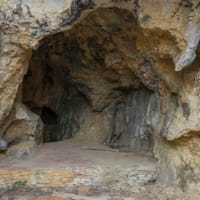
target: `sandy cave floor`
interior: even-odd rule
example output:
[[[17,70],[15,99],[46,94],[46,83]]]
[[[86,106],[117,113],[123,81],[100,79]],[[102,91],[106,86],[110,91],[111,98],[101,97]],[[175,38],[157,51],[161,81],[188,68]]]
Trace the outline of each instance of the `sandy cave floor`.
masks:
[[[176,200],[181,199],[183,200],[190,199],[189,195],[185,194],[176,188],[170,188],[162,187],[156,180],[155,172],[156,168],[156,160],[150,156],[138,155],[131,152],[118,151],[101,145],[90,145],[73,139],[64,141],[52,143],[47,143],[40,146],[38,151],[31,157],[26,157],[18,159],[9,157],[1,159],[0,164],[0,170],[7,170],[10,179],[14,179],[14,175],[11,173],[13,170],[19,172],[28,170],[31,171],[32,175],[27,175],[28,182],[24,185],[20,185],[16,187],[14,180],[12,185],[7,189],[2,189],[0,192],[0,200],[60,200],[64,199],[68,200],[122,200],[137,200],[141,199],[148,200]],[[39,176],[39,174],[44,173],[44,176]]]

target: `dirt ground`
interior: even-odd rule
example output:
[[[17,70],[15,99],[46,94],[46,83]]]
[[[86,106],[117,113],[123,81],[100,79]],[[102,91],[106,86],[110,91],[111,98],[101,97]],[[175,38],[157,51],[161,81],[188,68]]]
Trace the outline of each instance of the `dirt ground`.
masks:
[[[157,182],[155,174],[156,166],[156,161],[152,156],[135,154],[128,151],[111,149],[102,145],[96,145],[81,143],[75,140],[70,140],[54,143],[47,143],[41,146],[37,152],[31,157],[18,158],[4,157],[4,159],[0,159],[0,169],[10,170],[15,169],[21,170],[26,169],[34,170],[41,169],[56,169],[58,174],[60,169],[67,167],[71,170],[78,170],[78,172],[82,174],[87,173],[86,176],[79,176],[65,185],[55,187],[51,185],[51,179],[45,184],[37,186],[37,176],[34,177],[35,185],[27,184],[18,184],[21,182],[16,182],[6,189],[0,189],[0,200],[180,200],[190,200],[191,198],[188,194],[184,193],[179,189],[173,187],[169,188],[163,187]],[[8,178],[12,179],[12,175]]]
[[[64,188],[29,188],[17,190],[0,190],[0,200],[193,200],[188,194],[182,192],[176,188],[162,188],[155,184],[152,185],[147,185],[141,189],[137,192],[133,193],[119,192],[121,191],[116,192],[108,191],[100,191],[96,188],[86,186],[82,186],[77,188],[73,191],[68,191]]]

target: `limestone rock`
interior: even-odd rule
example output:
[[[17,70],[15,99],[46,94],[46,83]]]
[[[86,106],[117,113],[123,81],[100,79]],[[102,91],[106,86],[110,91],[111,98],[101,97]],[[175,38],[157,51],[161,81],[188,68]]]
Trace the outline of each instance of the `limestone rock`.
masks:
[[[21,141],[17,144],[15,144],[11,146],[8,149],[6,153],[9,157],[10,156],[18,158],[23,158],[28,156],[28,157],[33,155],[37,150],[37,146],[34,140],[30,140],[28,141]]]
[[[35,199],[36,200],[71,200],[71,198],[65,198],[53,196],[49,196],[45,195],[47,196],[41,196]]]
[[[83,196],[89,196],[90,192],[90,190],[93,188],[90,186],[79,186],[78,189],[78,195]]]
[[[47,119],[55,123],[67,125],[66,130],[71,130],[70,134],[62,128],[65,138],[76,133],[81,126],[86,133],[94,127],[99,136],[102,129],[106,131],[107,138],[110,134],[120,138],[117,132],[126,132],[125,128],[121,129],[115,125],[117,121],[133,128],[132,134],[140,139],[147,131],[153,140],[154,153],[158,160],[158,173],[164,183],[179,184],[182,188],[199,190],[200,175],[199,145],[200,117],[200,71],[199,67],[200,47],[199,43],[200,37],[200,9],[199,2],[195,0],[176,0],[172,1],[160,0],[147,1],[147,0],[108,1],[100,0],[82,1],[73,0],[27,1],[1,0],[0,5],[0,132],[0,148],[5,149],[13,142],[28,142],[41,143],[41,137],[42,123],[40,117],[44,108],[50,109],[52,119]],[[78,107],[76,115],[67,115],[76,112],[69,109],[58,113],[57,101],[64,102],[56,95],[73,87],[85,97],[84,106]],[[127,104],[127,99],[131,92],[145,89],[155,93],[146,100],[134,97],[131,106],[136,107],[134,116],[132,111],[128,112],[132,119],[128,125],[117,114],[118,104]],[[113,117],[105,114],[112,104],[114,104]],[[22,98],[18,99],[17,94],[23,86]],[[71,120],[78,122],[79,126],[75,125],[69,126]],[[107,124],[102,125],[106,117]],[[98,123],[101,123],[102,127],[98,128]],[[77,107],[73,104],[72,109]],[[140,123],[136,124],[141,117]],[[83,119],[87,116],[85,123]]]
[[[5,140],[1,139],[0,142],[0,148],[1,152],[2,150],[6,150],[8,145],[8,144]]]
[[[30,111],[26,106],[21,103],[16,102],[14,105],[12,117],[12,121],[5,130],[3,138],[8,144],[13,143],[15,144],[15,153],[17,154],[17,149],[18,147],[21,152],[20,148],[21,149],[22,142],[30,141],[31,145],[26,146],[27,151],[29,151],[27,146],[30,146],[30,153],[33,145],[37,144],[41,144],[43,138],[42,134],[43,124],[40,118],[35,114]]]

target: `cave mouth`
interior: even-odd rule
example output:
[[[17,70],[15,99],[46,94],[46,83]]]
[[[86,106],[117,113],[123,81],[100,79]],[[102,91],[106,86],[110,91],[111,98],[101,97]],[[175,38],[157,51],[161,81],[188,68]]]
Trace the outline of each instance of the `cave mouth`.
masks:
[[[155,80],[147,82],[142,81],[143,73],[139,68],[144,61],[141,55],[138,55],[136,44],[138,29],[134,15],[129,11],[116,8],[101,8],[91,13],[79,23],[74,26],[70,31],[58,33],[48,36],[41,40],[38,49],[34,50],[29,65],[27,73],[24,77],[22,85],[22,102],[30,108],[30,110],[40,116],[44,124],[43,135],[43,143],[59,141],[71,138],[76,138],[86,142],[106,144],[113,148],[126,148],[141,152],[142,151],[152,152],[154,141],[153,131],[151,125],[151,118],[157,111],[156,95],[153,88],[155,84]],[[150,63],[145,59],[145,68],[149,69]]]

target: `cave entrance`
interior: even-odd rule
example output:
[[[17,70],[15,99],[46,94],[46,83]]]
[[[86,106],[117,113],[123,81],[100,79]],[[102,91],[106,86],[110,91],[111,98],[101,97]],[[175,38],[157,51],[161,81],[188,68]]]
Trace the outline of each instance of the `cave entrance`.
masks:
[[[107,144],[114,148],[127,148],[139,151],[152,151],[153,143],[153,135],[152,130],[149,126],[152,115],[156,112],[157,107],[156,100],[156,96],[152,89],[153,81],[151,86],[142,81],[143,74],[138,69],[140,65],[137,66],[138,62],[143,62],[136,49],[136,40],[138,32],[136,21],[132,13],[126,10],[122,10],[117,8],[102,8],[93,12],[67,32],[63,32],[48,36],[41,41],[38,48],[33,53],[27,73],[24,78],[22,86],[22,100],[32,111],[40,116],[44,124],[43,139],[44,143],[57,141],[74,138],[93,143]],[[145,67],[149,68],[148,61],[145,61]]]

